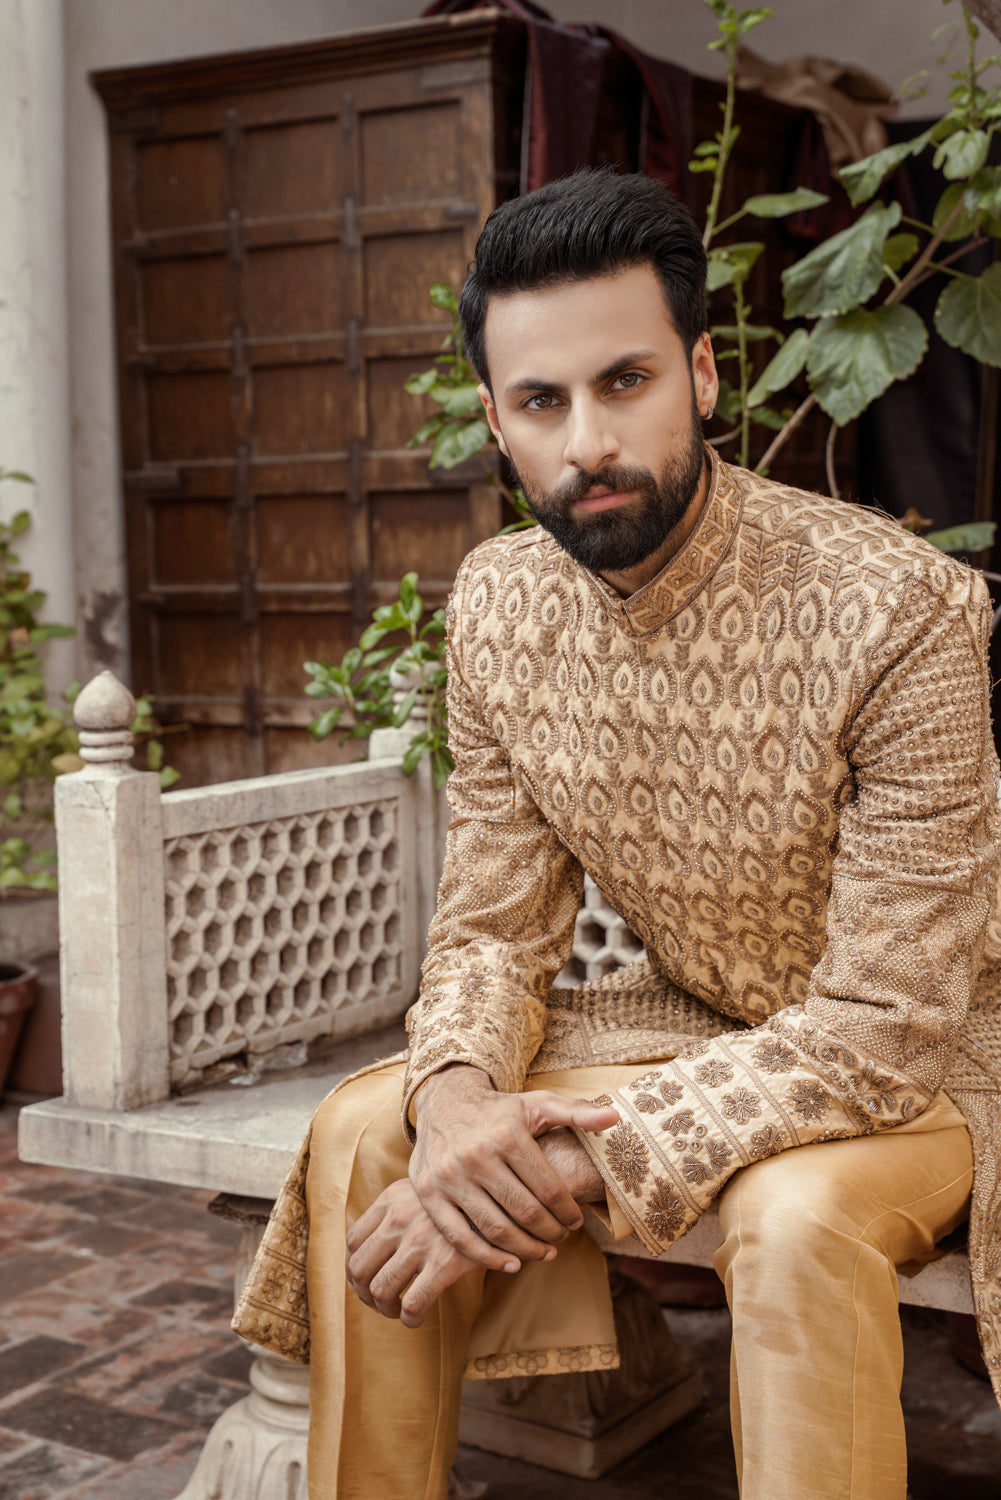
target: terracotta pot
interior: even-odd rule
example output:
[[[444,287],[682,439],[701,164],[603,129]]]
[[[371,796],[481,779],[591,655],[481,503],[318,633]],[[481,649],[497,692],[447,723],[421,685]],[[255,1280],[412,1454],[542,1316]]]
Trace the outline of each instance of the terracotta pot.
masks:
[[[23,964],[0,963],[0,1097],[17,1044],[25,1016],[35,1003],[39,972],[33,967]]]

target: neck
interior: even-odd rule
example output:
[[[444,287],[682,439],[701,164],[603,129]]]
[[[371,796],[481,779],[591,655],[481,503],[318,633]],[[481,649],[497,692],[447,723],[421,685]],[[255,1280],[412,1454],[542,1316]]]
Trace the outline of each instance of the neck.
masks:
[[[683,548],[697,525],[709,493],[712,471],[710,459],[706,456],[697,489],[682,518],[667,536],[659,548],[640,563],[630,569],[603,571],[599,575],[623,597],[628,597],[646,586],[673,558]]]

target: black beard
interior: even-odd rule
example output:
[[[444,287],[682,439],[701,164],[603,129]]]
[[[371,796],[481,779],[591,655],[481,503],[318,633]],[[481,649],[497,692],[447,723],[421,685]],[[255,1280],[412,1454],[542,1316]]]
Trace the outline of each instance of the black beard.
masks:
[[[594,573],[622,571],[638,566],[658,550],[685,515],[697,492],[705,464],[704,439],[693,421],[691,440],[683,452],[667,460],[657,480],[649,469],[606,466],[594,472],[578,471],[554,492],[545,497],[521,480],[527,503],[536,519],[574,560]],[[615,492],[636,491],[638,499],[616,508],[575,519],[570,512],[571,506],[597,486]]]

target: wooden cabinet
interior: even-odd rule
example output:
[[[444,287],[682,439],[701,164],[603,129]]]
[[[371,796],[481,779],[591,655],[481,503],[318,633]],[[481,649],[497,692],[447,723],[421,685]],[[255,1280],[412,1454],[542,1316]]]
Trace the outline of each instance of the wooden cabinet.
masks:
[[[479,11],[291,47],[95,75],[109,123],[120,408],[133,685],[155,694],[162,721],[189,726],[170,740],[170,757],[191,785],[353,757],[357,747],[313,742],[304,729],[315,709],[303,695],[306,659],[338,659],[405,571],[416,570],[430,605],[442,603],[463,555],[501,523],[496,495],[479,482],[479,466],[435,474],[406,444],[431,407],[404,391],[405,376],[429,365],[448,327],[427,296],[433,280],[461,284],[483,218],[518,187],[526,45],[522,22],[499,11]],[[744,94],[725,213],[749,193],[790,187],[810,117]],[[608,53],[592,159],[634,168],[643,106],[635,71],[620,53]],[[779,269],[803,250],[780,224],[755,221],[748,232],[769,241],[770,255],[755,270],[754,300],[765,322],[781,324]],[[823,486],[826,425],[815,413],[783,455],[779,478]],[[694,79],[694,140],[719,129],[720,84]],[[691,180],[695,213],[704,213],[707,177]]]
[[[303,696],[305,659],[341,656],[377,604],[393,596],[402,571],[417,569],[430,602],[441,603],[465,551],[500,525],[497,501],[471,474],[429,474],[426,457],[405,447],[429,408],[402,389],[405,376],[429,365],[448,327],[427,296],[432,280],[461,283],[485,214],[517,186],[524,38],[517,21],[491,13],[394,27],[291,48],[98,74],[94,81],[107,109],[110,136],[115,288],[133,683],[156,694],[159,717],[191,726],[171,739],[170,756],[190,785],[354,756],[358,747],[315,746],[303,728],[316,711]]]

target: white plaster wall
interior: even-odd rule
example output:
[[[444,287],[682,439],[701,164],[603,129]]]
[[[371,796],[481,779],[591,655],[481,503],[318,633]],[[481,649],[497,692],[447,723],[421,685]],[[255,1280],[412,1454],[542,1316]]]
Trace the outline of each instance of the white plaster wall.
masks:
[[[74,613],[71,519],[64,184],[62,144],[62,39],[60,5],[29,0],[0,0],[0,467],[29,471],[38,483],[32,488],[10,482],[0,491],[0,513],[7,519],[24,507],[33,514],[33,528],[21,540],[18,554],[50,597],[44,615],[48,620],[71,621]],[[52,686],[63,687],[73,674],[73,647],[61,641],[49,647]]]
[[[65,22],[66,159],[69,244],[69,334],[71,358],[73,497],[77,551],[76,574],[79,676],[86,677],[102,666],[125,670],[124,567],[117,451],[106,149],[102,108],[86,77],[91,70],[298,41],[359,27],[410,19],[419,14],[424,0],[155,0],[0,0],[0,21],[23,7],[62,8]],[[957,4],[944,11],[939,0],[773,0],[780,16],[754,33],[754,47],[775,61],[802,54],[827,55],[860,64],[893,82],[933,62],[941,47],[928,40],[936,26],[958,14]],[[712,72],[716,59],[705,47],[715,34],[713,18],[701,0],[544,0],[558,20],[597,20],[631,37],[639,46],[701,72]],[[945,96],[941,89],[911,111],[929,113]],[[0,66],[13,68],[0,47]],[[53,559],[53,577],[64,564]]]

